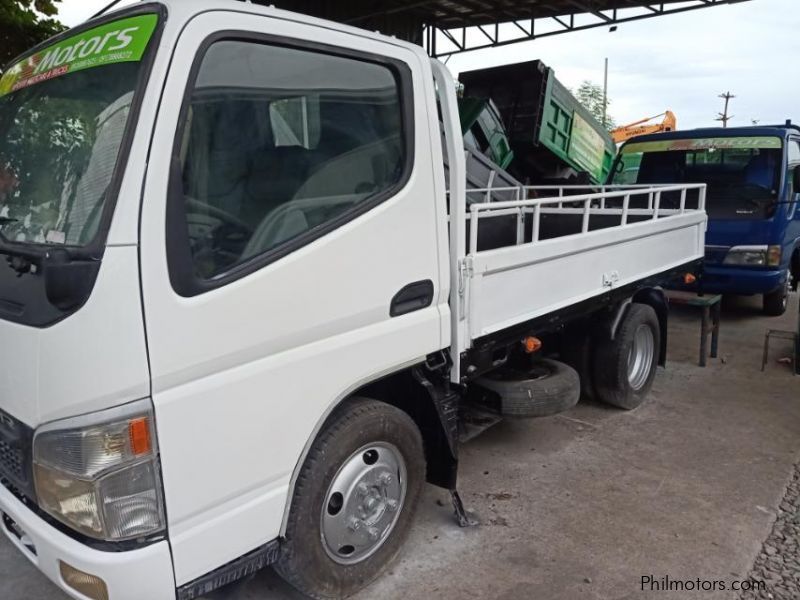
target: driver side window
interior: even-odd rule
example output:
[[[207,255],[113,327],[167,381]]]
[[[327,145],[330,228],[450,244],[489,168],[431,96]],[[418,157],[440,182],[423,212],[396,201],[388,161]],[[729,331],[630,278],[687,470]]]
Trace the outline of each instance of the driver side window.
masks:
[[[790,167],[800,166],[800,141],[792,139],[789,143],[788,162]]]
[[[315,239],[393,194],[408,176],[410,158],[401,92],[402,66],[296,48],[255,42],[226,40],[213,43],[204,54],[186,110],[178,150],[181,164],[180,183],[181,197],[169,199],[178,204],[180,235],[189,247],[184,257],[194,282],[226,282],[228,274],[239,274],[242,266],[257,262],[255,269]]]

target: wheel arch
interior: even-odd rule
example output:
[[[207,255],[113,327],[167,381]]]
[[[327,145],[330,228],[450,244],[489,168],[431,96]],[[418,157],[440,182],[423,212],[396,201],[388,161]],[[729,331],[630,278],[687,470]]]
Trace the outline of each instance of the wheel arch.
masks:
[[[429,483],[449,489],[455,489],[458,460],[457,449],[457,405],[454,398],[443,398],[441,393],[427,377],[424,363],[420,363],[386,374],[378,374],[367,382],[363,382],[344,392],[332,402],[326,411],[320,416],[304,446],[291,474],[280,530],[281,538],[285,534],[297,479],[313,444],[336,413],[355,399],[366,398],[379,401],[394,406],[409,415],[419,429],[422,436],[425,452],[427,479]]]

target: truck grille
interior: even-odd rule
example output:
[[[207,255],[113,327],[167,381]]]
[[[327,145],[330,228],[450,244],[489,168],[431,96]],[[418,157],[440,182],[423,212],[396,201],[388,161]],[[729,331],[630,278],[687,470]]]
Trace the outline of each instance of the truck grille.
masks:
[[[4,441],[0,439],[0,473],[16,479],[20,479],[25,477],[24,470],[24,458],[22,449],[13,447]]]
[[[705,259],[708,264],[722,264],[730,248],[729,246],[707,245],[705,247]]]
[[[30,498],[35,498],[32,479],[31,457],[33,430],[0,409],[0,481],[7,487]]]

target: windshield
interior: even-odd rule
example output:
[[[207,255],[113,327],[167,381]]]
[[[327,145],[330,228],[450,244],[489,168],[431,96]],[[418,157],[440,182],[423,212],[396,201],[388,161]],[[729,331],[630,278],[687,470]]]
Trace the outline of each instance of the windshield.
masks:
[[[630,143],[622,148],[612,183],[623,185],[673,183],[707,183],[706,209],[710,218],[731,219],[762,219],[771,217],[777,204],[781,181],[782,149],[781,139],[776,137],[731,138],[710,138]]]
[[[122,147],[144,53],[157,22],[157,16],[148,14],[111,22],[65,39],[12,66],[0,81],[0,230],[6,240],[24,243],[87,246],[97,235]]]

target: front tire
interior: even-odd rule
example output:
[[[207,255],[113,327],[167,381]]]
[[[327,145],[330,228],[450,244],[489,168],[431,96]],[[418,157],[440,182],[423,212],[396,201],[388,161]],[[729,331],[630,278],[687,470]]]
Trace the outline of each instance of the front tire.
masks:
[[[645,304],[633,303],[629,308],[613,339],[605,338],[599,340],[597,350],[594,355],[594,366],[595,390],[597,398],[606,403],[627,410],[634,409],[643,403],[652,387],[659,359],[660,343],[660,328],[657,316],[653,308]]]
[[[763,296],[763,311],[766,316],[781,316],[786,312],[788,305],[788,295],[790,284],[787,278],[787,282],[778,289]]]
[[[337,411],[314,443],[297,479],[281,556],[274,569],[291,585],[312,598],[327,599],[346,598],[374,580],[397,553],[409,530],[425,477],[424,445],[419,430],[407,413],[385,403],[358,398]]]

